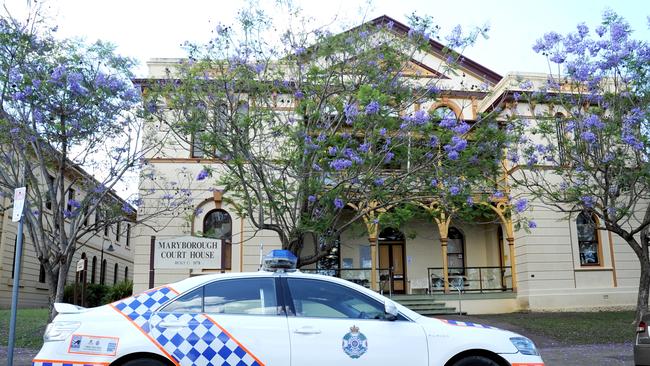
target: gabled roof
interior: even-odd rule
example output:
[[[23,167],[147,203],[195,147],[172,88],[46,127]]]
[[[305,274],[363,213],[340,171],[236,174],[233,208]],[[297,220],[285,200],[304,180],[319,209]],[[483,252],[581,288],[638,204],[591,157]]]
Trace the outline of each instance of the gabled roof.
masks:
[[[487,81],[493,84],[497,84],[502,79],[501,75],[464,56],[461,56],[458,62],[459,66],[478,77],[483,78]],[[368,24],[377,25],[386,25],[390,23],[392,24],[392,30],[403,35],[408,35],[411,28],[404,24],[386,15],[383,15],[359,26],[360,27]],[[446,46],[432,39],[429,39],[429,43],[433,52],[441,56]]]

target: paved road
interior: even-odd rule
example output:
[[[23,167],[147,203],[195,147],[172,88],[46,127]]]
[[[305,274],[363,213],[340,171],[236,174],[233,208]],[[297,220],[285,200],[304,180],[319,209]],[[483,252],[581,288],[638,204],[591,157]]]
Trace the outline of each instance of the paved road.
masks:
[[[633,347],[631,343],[623,344],[585,345],[575,346],[540,348],[540,352],[545,362],[546,366],[627,366],[633,366]]]
[[[608,344],[606,345],[588,345],[564,347],[555,347],[541,348],[540,351],[545,361],[546,366],[633,366],[632,344]],[[14,353],[14,366],[31,366],[31,360],[35,355],[37,351],[26,349],[17,349]],[[6,347],[0,347],[0,366],[6,366],[7,362]]]

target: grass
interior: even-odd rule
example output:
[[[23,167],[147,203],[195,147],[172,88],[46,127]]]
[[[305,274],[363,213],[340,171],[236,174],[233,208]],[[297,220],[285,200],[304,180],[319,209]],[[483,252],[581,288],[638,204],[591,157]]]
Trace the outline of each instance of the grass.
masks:
[[[512,330],[521,332],[527,335],[532,334],[549,338],[562,345],[599,344],[616,343],[628,343],[634,341],[635,331],[633,320],[635,315],[633,311],[604,311],[602,312],[550,312],[538,313],[528,312],[492,315],[479,315],[471,317],[486,324],[494,323],[507,324],[514,326]]]
[[[48,309],[19,309],[17,313],[15,347],[22,348],[39,349],[43,344],[42,336],[46,327],[48,318]],[[10,315],[10,310],[0,310],[0,345],[4,346],[8,346]]]

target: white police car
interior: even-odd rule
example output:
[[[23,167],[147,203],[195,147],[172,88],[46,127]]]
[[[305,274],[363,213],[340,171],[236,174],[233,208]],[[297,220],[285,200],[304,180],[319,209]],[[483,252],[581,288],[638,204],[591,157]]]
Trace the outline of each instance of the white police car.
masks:
[[[295,265],[295,257],[289,252],[279,251],[267,258],[269,271],[209,275],[191,278],[147,291],[105,306],[87,309],[67,304],[55,304],[59,314],[47,328],[44,337],[45,343],[32,363],[36,366],[91,365],[155,366],[190,365],[271,366],[369,365],[450,366],[542,366],[543,362],[531,341],[517,334],[487,326],[424,317],[370,290],[341,279],[278,269]]]

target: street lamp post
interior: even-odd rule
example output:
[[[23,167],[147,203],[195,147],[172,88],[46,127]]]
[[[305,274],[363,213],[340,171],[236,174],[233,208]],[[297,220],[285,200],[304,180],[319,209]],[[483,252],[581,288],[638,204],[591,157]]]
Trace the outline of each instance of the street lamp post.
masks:
[[[105,282],[105,277],[106,267],[104,264],[104,258],[103,260],[104,254],[104,243],[103,240],[101,245],[100,264],[100,283],[102,286]],[[106,249],[107,252],[114,252],[115,250],[112,244],[109,241],[109,245]]]

